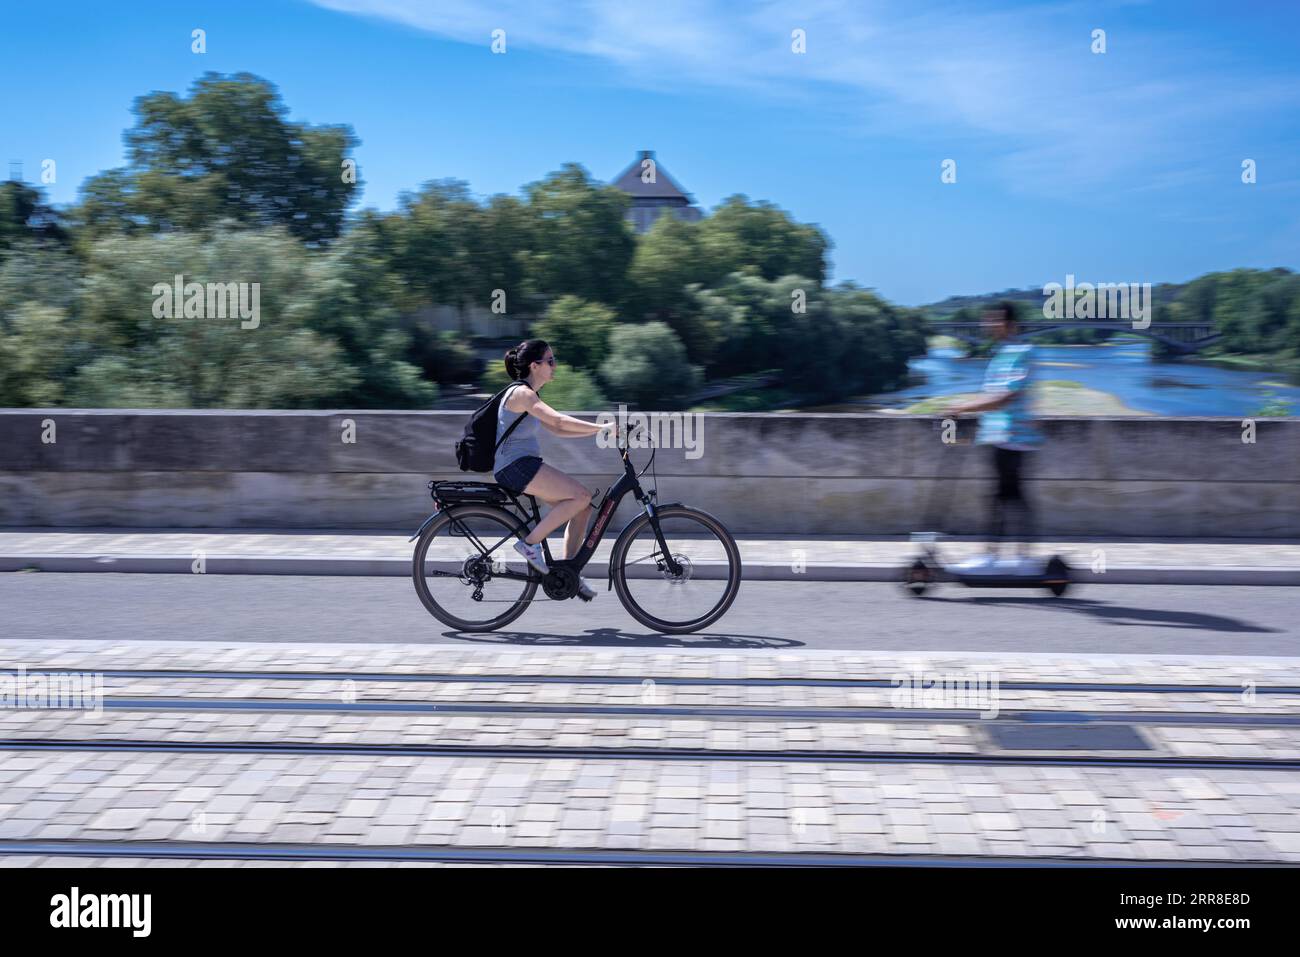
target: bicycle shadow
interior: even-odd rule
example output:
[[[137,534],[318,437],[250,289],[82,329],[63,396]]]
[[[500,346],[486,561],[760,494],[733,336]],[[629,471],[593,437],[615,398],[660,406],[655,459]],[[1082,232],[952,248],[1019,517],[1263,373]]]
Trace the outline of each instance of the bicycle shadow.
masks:
[[[1124,627],[1156,625],[1167,628],[1258,634],[1279,634],[1283,629],[1257,625],[1234,618],[1211,614],[1161,609],[1135,608],[1090,599],[1074,598],[972,596],[964,598],[946,598],[938,596],[922,596],[923,601],[958,602],[982,605],[1022,605],[1046,610],[1067,611],[1090,616],[1107,624]]]
[[[563,635],[538,632],[504,631],[477,632],[469,631],[448,631],[441,634],[446,638],[476,643],[521,645],[536,647],[557,647],[572,646],[593,647],[652,648],[656,647],[702,649],[712,648],[738,650],[743,649],[785,649],[806,646],[804,642],[795,639],[707,632],[679,635],[655,633],[645,634],[630,633],[613,627],[588,628],[582,635]]]

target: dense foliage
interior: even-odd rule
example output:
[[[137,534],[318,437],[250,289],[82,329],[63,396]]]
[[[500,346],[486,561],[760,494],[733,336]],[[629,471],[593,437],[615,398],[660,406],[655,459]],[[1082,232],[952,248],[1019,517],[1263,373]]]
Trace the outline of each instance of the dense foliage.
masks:
[[[701,386],[719,379],[776,371],[783,396],[816,402],[892,387],[904,378],[907,359],[925,349],[920,313],[890,305],[864,289],[824,286],[830,241],[817,226],[799,223],[772,204],[732,195],[697,223],[666,215],[639,238],[627,222],[628,196],[571,163],[513,195],[478,199],[462,181],[436,180],[400,197],[396,210],[348,212],[361,180],[352,154],[359,141],[346,125],[311,126],[293,121],[274,86],[254,76],[207,74],[185,96],[160,91],[136,99],[125,166],[90,177],[72,207],[55,211],[37,188],[16,181],[0,185],[0,405],[17,406],[304,408],[339,407],[421,408],[452,386],[468,382],[491,388],[503,377],[499,361],[484,362],[485,345],[434,325],[428,306],[523,318],[555,347],[561,365],[547,396],[562,407],[589,409],[617,402],[664,409],[687,408]],[[256,318],[235,316],[235,304],[256,301]]]

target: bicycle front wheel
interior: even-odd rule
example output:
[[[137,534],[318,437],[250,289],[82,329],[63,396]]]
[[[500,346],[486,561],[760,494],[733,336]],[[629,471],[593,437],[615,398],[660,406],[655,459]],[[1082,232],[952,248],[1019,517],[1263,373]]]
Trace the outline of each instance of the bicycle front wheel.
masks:
[[[728,530],[711,514],[685,506],[666,506],[656,511],[656,518],[669,552],[681,568],[678,574],[671,572],[649,516],[642,514],[632,521],[616,541],[611,558],[614,587],[623,606],[641,624],[664,633],[690,633],[706,627],[720,619],[734,602],[741,582],[741,562],[739,550]]]
[[[413,556],[413,577],[415,588],[426,609],[443,623],[462,631],[489,631],[505,626],[519,617],[529,606],[540,580],[513,547],[520,524],[515,516],[494,506],[455,505],[440,514],[419,537]]]

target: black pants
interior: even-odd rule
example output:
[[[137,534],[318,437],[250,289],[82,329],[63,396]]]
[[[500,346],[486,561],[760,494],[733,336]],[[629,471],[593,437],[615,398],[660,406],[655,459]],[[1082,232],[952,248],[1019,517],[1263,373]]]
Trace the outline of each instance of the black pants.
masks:
[[[992,528],[992,541],[1003,541],[1012,540],[1022,542],[1032,541],[1036,528],[1034,510],[1025,496],[1022,481],[1022,472],[1028,453],[1023,451],[992,446],[994,468],[997,476],[996,489],[991,501]],[[1016,523],[1019,527],[1019,535],[1008,536],[1008,526],[1013,515]]]

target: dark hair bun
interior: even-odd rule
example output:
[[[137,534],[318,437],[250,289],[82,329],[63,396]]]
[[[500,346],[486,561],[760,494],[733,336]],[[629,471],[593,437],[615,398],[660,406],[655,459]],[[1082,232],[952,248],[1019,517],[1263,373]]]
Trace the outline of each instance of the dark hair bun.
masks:
[[[545,340],[531,339],[511,348],[505,353],[504,362],[508,374],[512,380],[518,380],[526,377],[533,362],[539,361],[549,347]]]

